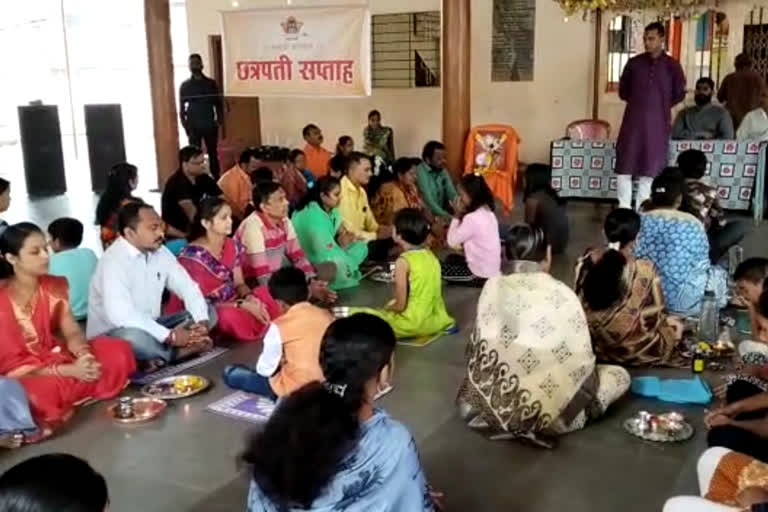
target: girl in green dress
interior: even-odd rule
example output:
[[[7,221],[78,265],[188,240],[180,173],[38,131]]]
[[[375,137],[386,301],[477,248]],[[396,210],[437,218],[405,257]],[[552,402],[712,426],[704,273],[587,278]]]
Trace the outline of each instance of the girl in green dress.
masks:
[[[408,338],[432,335],[454,327],[455,321],[447,312],[442,294],[441,266],[439,261],[430,249],[424,247],[431,229],[423,214],[418,210],[411,208],[403,208],[396,214],[394,222],[395,231],[392,237],[404,251],[395,263],[394,279],[395,297],[382,309],[360,308],[350,308],[350,315],[359,312],[366,312],[382,318],[390,324],[398,338]]]
[[[338,290],[357,286],[361,278],[359,266],[368,256],[367,242],[359,240],[344,228],[337,208],[340,198],[341,189],[339,180],[332,177],[323,177],[315,183],[292,217],[292,223],[300,244],[310,262],[314,265],[321,263],[332,262],[336,267],[335,277],[328,286],[333,290]]]

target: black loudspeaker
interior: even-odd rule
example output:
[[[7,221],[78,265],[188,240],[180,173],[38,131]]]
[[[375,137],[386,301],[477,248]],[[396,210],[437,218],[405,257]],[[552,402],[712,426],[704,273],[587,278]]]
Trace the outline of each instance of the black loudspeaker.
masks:
[[[26,184],[28,195],[33,196],[49,196],[63,194],[67,191],[64,167],[60,126],[57,106],[44,105],[18,106],[18,113]]]
[[[120,104],[98,104],[96,105],[85,105],[85,120],[91,178],[92,190],[100,193],[105,189],[109,170],[114,164],[126,161],[124,137],[121,109]]]

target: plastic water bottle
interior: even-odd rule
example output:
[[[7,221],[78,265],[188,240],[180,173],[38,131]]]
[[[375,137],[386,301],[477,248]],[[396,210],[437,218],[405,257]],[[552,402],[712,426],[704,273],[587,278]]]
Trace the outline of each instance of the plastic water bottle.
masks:
[[[698,327],[698,341],[707,343],[711,345],[718,339],[719,316],[719,312],[714,292],[710,290],[707,290],[702,301]]]
[[[732,276],[736,270],[739,265],[743,262],[743,248],[738,245],[734,245],[729,249],[728,254],[729,275]]]

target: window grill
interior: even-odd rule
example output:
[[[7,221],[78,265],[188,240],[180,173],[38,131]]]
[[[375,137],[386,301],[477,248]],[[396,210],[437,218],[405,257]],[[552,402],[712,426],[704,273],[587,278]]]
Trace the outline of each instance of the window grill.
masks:
[[[441,23],[439,11],[413,13],[372,15],[372,87],[387,88],[440,87],[440,63]]]

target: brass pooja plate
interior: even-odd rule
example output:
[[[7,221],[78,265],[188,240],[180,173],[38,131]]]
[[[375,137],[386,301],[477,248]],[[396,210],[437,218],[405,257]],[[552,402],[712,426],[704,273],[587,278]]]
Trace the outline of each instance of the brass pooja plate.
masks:
[[[156,418],[163,413],[167,406],[167,402],[157,398],[137,398],[132,400],[134,415],[129,418],[121,418],[117,416],[117,412],[120,406],[119,402],[116,402],[107,407],[107,415],[116,422],[123,424],[132,424],[146,422]]]
[[[210,385],[210,381],[205,377],[194,375],[178,375],[160,379],[141,388],[141,393],[146,396],[166,400],[172,400],[190,397],[199,393],[207,389]]]

